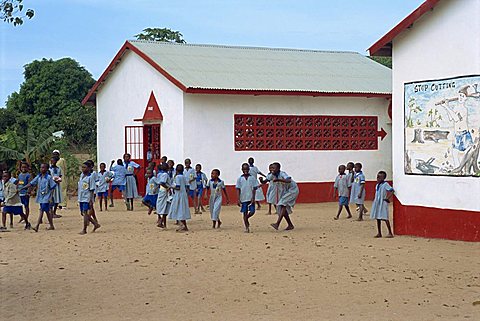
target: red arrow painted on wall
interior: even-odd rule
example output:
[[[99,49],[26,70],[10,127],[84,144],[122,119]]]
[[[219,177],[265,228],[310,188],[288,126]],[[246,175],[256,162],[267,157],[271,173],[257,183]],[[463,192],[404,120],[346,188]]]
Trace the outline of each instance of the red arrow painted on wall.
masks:
[[[380,137],[381,137],[382,142],[387,135],[387,133],[382,127],[380,131],[377,131],[377,136]]]

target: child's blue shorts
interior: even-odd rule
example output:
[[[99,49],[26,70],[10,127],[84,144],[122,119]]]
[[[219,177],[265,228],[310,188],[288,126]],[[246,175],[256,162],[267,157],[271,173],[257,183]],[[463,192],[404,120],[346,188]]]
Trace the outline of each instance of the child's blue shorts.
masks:
[[[196,192],[197,193],[195,193],[197,197],[200,196],[200,198],[203,194],[203,186],[201,187],[197,187]]]
[[[195,191],[193,190],[188,190],[188,194],[190,198],[194,198],[195,196]]]
[[[339,205],[343,206],[347,206],[349,203],[349,198],[344,196],[340,196],[339,199]]]
[[[117,189],[121,192],[125,190],[125,185],[112,185],[112,193]]]
[[[3,209],[3,213],[17,215],[19,215],[23,214],[23,207],[21,206],[4,206]]]
[[[79,202],[80,211],[83,212],[85,212],[89,210],[90,209],[90,205],[89,202]]]
[[[143,202],[147,204],[149,204],[149,206],[155,208],[156,206],[158,195],[147,195],[143,198]]]
[[[39,204],[40,206],[40,210],[44,212],[49,212],[50,210],[50,203],[41,203]]]
[[[21,201],[22,205],[26,208],[29,208],[29,200],[30,196],[28,195],[22,195],[24,196],[20,196]]]
[[[241,211],[239,212],[243,213],[250,212],[252,214],[256,213],[255,212],[255,203],[249,202],[242,202],[241,205]]]
[[[106,192],[98,192],[97,195],[99,197],[103,197],[101,196],[105,197],[108,197],[108,191],[104,191]]]

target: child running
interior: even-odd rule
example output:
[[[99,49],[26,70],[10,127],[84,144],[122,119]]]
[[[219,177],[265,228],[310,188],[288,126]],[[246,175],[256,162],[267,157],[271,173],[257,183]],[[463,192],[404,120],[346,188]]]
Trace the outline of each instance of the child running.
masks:
[[[18,186],[21,202],[24,208],[24,213],[27,218],[29,217],[30,211],[29,207],[30,195],[29,195],[27,190],[22,188],[30,182],[31,178],[31,176],[29,172],[29,167],[28,163],[24,162],[22,162],[20,166],[20,173],[18,176]]]
[[[238,199],[237,204],[241,208],[240,212],[242,213],[245,227],[245,233],[250,233],[250,225],[249,220],[255,213],[255,196],[256,190],[259,186],[258,182],[250,173],[250,167],[248,163],[242,163],[242,170],[243,174],[237,179],[236,185],[237,195]]]
[[[352,216],[349,207],[350,186],[349,177],[346,173],[345,175],[346,166],[341,164],[338,168],[338,175],[335,180],[334,187],[334,199],[338,193],[339,206],[337,214],[333,219],[338,220],[344,206],[348,214],[347,219],[352,218]]]
[[[114,174],[113,180],[111,186],[110,199],[111,203],[110,203],[109,207],[114,207],[113,198],[113,194],[116,189],[118,189],[122,195],[122,197],[125,201],[126,204],[125,193],[124,195],[126,180],[126,169],[121,159],[118,159],[116,165],[114,165],[115,161],[113,159],[111,162],[110,169]]]
[[[278,218],[276,223],[270,224],[274,229],[278,230],[282,219],[285,219],[288,225],[285,230],[293,230],[294,226],[290,218],[290,215],[295,204],[299,194],[299,190],[297,185],[295,181],[285,172],[281,171],[281,167],[280,163],[276,162],[273,165],[273,172],[268,176],[266,180],[262,180],[263,185],[264,184],[269,181],[271,181],[277,185],[279,195],[277,204],[277,208]]]
[[[171,184],[171,179],[167,173],[168,167],[167,163],[163,162],[158,166],[157,183],[160,185],[158,193],[156,207],[156,212],[158,216],[157,225],[160,228],[165,229],[167,224],[167,218],[171,204],[171,190],[170,192]]]
[[[152,169],[147,169],[146,174],[147,179],[146,190],[146,194],[142,201],[142,204],[148,207],[148,215],[150,215],[156,207],[157,202],[159,185]]]
[[[394,190],[385,180],[387,176],[386,172],[380,170],[377,175],[377,182],[375,196],[372,206],[370,216],[371,219],[375,219],[377,221],[377,225],[378,233],[375,238],[382,238],[381,226],[381,222],[384,221],[387,227],[388,231],[387,238],[393,238],[393,234],[391,228],[389,220],[389,216],[388,205],[393,194]]]
[[[350,202],[356,204],[358,207],[359,216],[357,220],[359,221],[363,221],[364,208],[365,194],[365,186],[366,180],[364,175],[362,171],[362,164],[357,162],[354,166],[355,173],[353,178],[353,182],[351,187]]]
[[[210,190],[209,208],[213,225],[212,227],[214,230],[217,226],[219,229],[222,223],[219,217],[223,200],[222,195],[222,191],[224,194],[228,205],[229,203],[229,198],[225,186],[224,182],[220,178],[220,169],[214,169],[211,173],[211,179],[206,187],[207,191],[205,194],[205,199],[207,199],[207,194]]]
[[[131,154],[127,153],[123,155],[124,161],[124,165],[126,169],[126,173],[125,176],[126,180],[125,187],[125,195],[126,201],[127,211],[134,211],[134,201],[133,203],[134,198],[138,197],[138,193],[137,188],[135,176],[137,171],[140,169],[140,165],[131,160]]]
[[[10,227],[13,228],[13,215],[20,215],[25,223],[25,230],[32,228],[28,221],[28,217],[23,213],[23,209],[17,185],[11,180],[11,173],[6,170],[3,174],[2,180],[4,184],[4,201],[5,205],[3,209],[2,216],[2,225],[0,228],[0,230],[6,231],[6,219],[7,215],[10,215]]]
[[[40,224],[41,224],[43,219],[43,215],[46,214],[49,223],[49,227],[47,227],[47,230],[54,230],[53,219],[50,210],[50,202],[52,197],[53,190],[56,188],[57,184],[49,173],[49,165],[43,162],[40,166],[40,172],[29,184],[25,185],[22,189],[26,189],[32,186],[36,187],[37,191],[36,201],[39,205],[39,215],[38,220],[36,226],[32,229],[36,232],[38,232]]]
[[[63,202],[63,200],[61,190],[61,185],[63,173],[60,167],[56,166],[59,159],[58,155],[51,158],[50,174],[51,174],[53,179],[56,183],[57,184],[53,192],[52,204],[50,208],[52,212],[52,218],[61,218],[62,216],[61,215],[57,215],[57,209],[59,204]]]
[[[181,224],[176,231],[179,232],[184,232],[188,231],[187,222],[191,217],[190,211],[188,203],[188,193],[189,183],[186,177],[183,175],[184,171],[184,167],[182,164],[178,164],[176,168],[176,175],[173,180],[172,187],[174,191],[173,197],[168,218],[170,219],[179,221]]]
[[[254,180],[258,180],[258,174],[262,177],[266,177],[254,164],[254,158],[250,157],[248,160],[248,163],[250,167],[250,171],[248,172],[256,179]],[[262,188],[259,185],[259,188],[257,188],[255,196],[255,200],[257,205],[257,210],[260,210],[261,206],[259,202],[265,200],[265,199]]]
[[[195,214],[203,214],[201,213],[206,211],[205,210],[203,206],[202,201],[203,190],[206,186],[208,182],[207,177],[202,171],[202,165],[198,163],[195,167],[195,182],[196,186],[195,191],[195,197],[194,202]]]
[[[100,170],[97,174],[98,181],[96,191],[98,199],[99,199],[100,211],[102,211],[102,208],[103,202],[105,207],[105,211],[108,211],[107,202],[108,204],[108,196],[109,184],[112,180],[113,174],[112,172],[106,170],[106,164],[101,162],[100,166]]]
[[[94,196],[96,185],[95,179],[91,172],[90,163],[87,161],[82,164],[82,173],[80,176],[78,183],[78,200],[80,209],[80,213],[83,217],[83,229],[79,234],[83,235],[87,233],[87,228],[90,222],[94,225],[93,232],[94,232],[101,227],[96,218],[92,214],[91,210],[93,207]]]

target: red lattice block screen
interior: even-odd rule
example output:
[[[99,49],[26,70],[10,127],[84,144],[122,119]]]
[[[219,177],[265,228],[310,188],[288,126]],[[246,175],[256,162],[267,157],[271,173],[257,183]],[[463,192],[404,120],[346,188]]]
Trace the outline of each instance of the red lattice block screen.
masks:
[[[378,150],[378,135],[377,128],[378,118],[374,116],[301,116],[279,115],[245,115],[239,114],[234,116],[234,138],[235,150],[239,151],[248,150]]]

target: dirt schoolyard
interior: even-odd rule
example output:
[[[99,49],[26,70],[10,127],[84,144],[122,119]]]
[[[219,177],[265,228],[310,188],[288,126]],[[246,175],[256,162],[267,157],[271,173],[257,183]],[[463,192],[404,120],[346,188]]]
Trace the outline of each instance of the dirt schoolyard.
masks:
[[[171,221],[166,232],[155,226],[156,215],[147,216],[145,207],[137,206],[134,212],[126,212],[121,202],[108,212],[97,212],[102,228],[95,233],[81,236],[82,219],[72,200],[69,209],[59,212],[64,216],[55,221],[56,231],[46,231],[44,224],[38,233],[23,230],[22,225],[16,224],[12,232],[0,234],[0,288],[3,320],[309,320],[480,320],[480,244],[397,236],[392,239],[374,239],[377,230],[373,221],[358,222],[346,219],[344,214],[338,222],[333,220],[337,207],[336,203],[298,205],[292,218],[297,229],[291,231],[275,231],[269,225],[276,217],[267,215],[265,206],[252,219],[252,234],[243,233],[241,215],[236,206],[224,207],[221,216],[223,224],[220,230],[212,230],[209,213],[193,216],[189,223],[190,233],[176,233]],[[37,218],[37,205],[32,203],[32,218]]]

